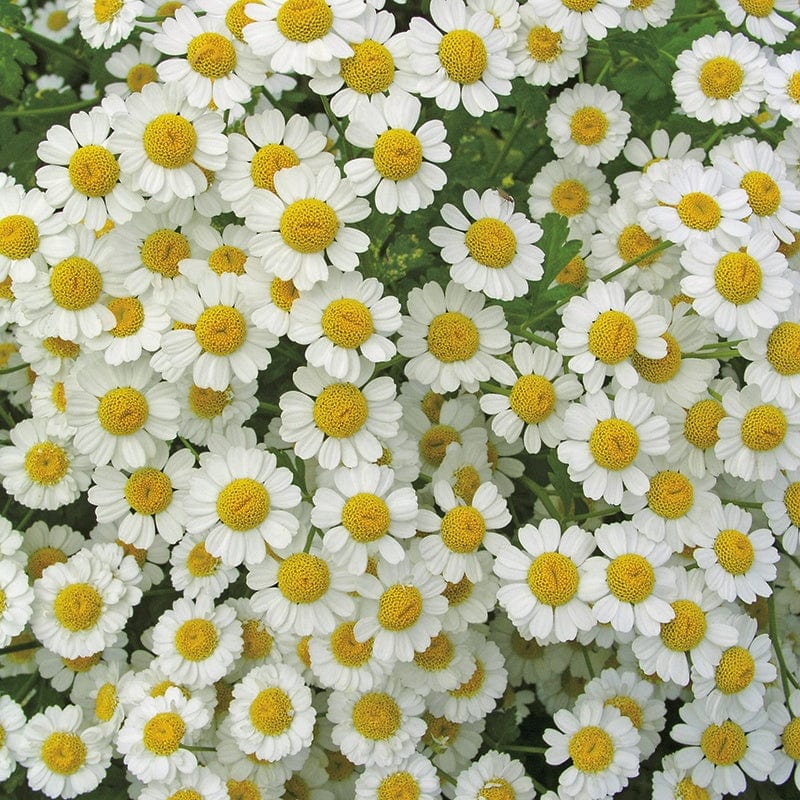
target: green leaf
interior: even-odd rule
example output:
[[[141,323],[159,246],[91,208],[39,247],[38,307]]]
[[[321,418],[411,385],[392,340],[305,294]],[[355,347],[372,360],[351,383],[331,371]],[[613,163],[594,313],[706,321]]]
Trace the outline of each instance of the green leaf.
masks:
[[[516,742],[519,738],[520,734],[520,729],[516,722],[514,709],[509,709],[492,712],[487,718],[486,723],[486,730],[487,738],[499,744],[507,744]]]
[[[23,76],[22,65],[30,65],[35,64],[37,59],[36,55],[27,43],[20,39],[16,39],[7,33],[0,33],[0,94],[9,98],[18,97],[23,87]]]
[[[21,7],[10,0],[0,0],[0,27],[12,29],[19,28],[25,24],[25,16]]]
[[[550,469],[548,473],[549,480],[554,489],[556,490],[565,510],[569,510],[576,495],[577,486],[569,479],[566,465],[559,461],[555,450],[551,450],[548,454],[547,459]]]
[[[552,212],[546,215],[542,221],[543,235],[538,245],[544,252],[545,256],[543,265],[544,273],[540,283],[541,286],[548,286],[569,261],[580,252],[581,242],[573,240],[568,242],[569,231],[567,218]]]

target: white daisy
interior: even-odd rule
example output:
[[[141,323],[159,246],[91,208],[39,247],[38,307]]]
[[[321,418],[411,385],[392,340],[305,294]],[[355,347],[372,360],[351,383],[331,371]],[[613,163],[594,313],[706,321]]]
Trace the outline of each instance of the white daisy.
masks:
[[[502,792],[515,800],[533,800],[536,794],[532,780],[526,775],[525,768],[521,761],[513,759],[507,754],[489,750],[471,766],[459,774],[454,790],[455,800],[479,800],[488,796],[498,795]]]
[[[92,48],[109,48],[128,37],[134,29],[137,16],[143,12],[145,6],[141,0],[134,0],[123,2],[119,0],[103,0],[97,4],[90,0],[69,0],[68,7],[70,18],[77,17],[81,35]]]
[[[643,30],[649,27],[664,27],[670,19],[675,9],[675,0],[659,0],[643,5],[637,0],[630,0],[629,4],[621,10],[621,29],[625,31],[636,32]]]
[[[429,646],[416,654],[411,662],[401,662],[396,665],[396,674],[400,682],[425,696],[433,692],[445,692],[456,688],[464,683],[475,671],[475,663],[473,655],[469,648],[468,635],[466,631],[450,632],[441,632],[432,638]]]
[[[36,521],[26,530],[20,551],[26,554],[26,560],[25,569],[32,583],[41,577],[44,570],[53,563],[65,563],[69,557],[82,548],[86,541],[80,533],[65,525],[57,525],[50,527],[42,521]]]
[[[367,769],[358,777],[354,789],[354,800],[370,800],[381,795],[402,797],[404,792],[420,800],[437,800],[441,795],[440,780],[432,762],[417,752],[402,761],[390,767],[380,767],[374,766]]]
[[[174,779],[168,782],[156,782],[146,785],[139,796],[141,800],[170,800],[177,795],[179,797],[186,796],[196,800],[229,800],[229,795],[224,780],[209,768],[199,766],[193,773],[176,775]]]
[[[660,770],[653,772],[653,800],[681,800],[685,796],[691,796],[692,792],[703,798],[707,796],[708,800],[722,800],[722,794],[711,787],[700,787],[694,783],[689,775],[690,769],[679,768],[676,764],[675,754],[669,754],[662,759]]]
[[[477,554],[484,577],[482,581],[474,583],[465,576],[459,581],[454,583],[447,583],[442,593],[448,603],[447,610],[442,618],[442,630],[449,632],[466,630],[469,626],[486,622],[489,612],[495,607],[498,587],[498,579],[491,574],[493,557],[487,552],[481,551]]]
[[[0,745],[0,780],[6,781],[15,768],[17,760],[16,755],[22,742],[22,734],[27,721],[22,707],[8,695],[2,695],[0,699],[0,729],[3,733],[3,741]]]
[[[220,558],[209,553],[205,545],[206,537],[201,534],[186,534],[171,551],[170,558],[171,565],[170,578],[175,589],[183,594],[186,599],[193,600],[202,594],[214,601],[237,578],[238,572],[236,568],[225,566]]]
[[[0,563],[0,622],[0,646],[4,647],[10,643],[13,638],[21,633],[31,618],[31,606],[34,596],[33,591],[28,582],[28,577],[22,567],[12,558],[4,558]]]
[[[627,5],[627,0],[599,0],[599,2],[575,2],[575,0],[547,0],[538,5],[537,11],[549,27],[563,33],[567,39],[576,40],[583,35],[588,35],[591,39],[600,40],[606,37],[609,29],[614,29],[620,25],[620,11]]]
[[[471,441],[466,444],[452,442],[447,445],[445,457],[431,477],[431,482],[425,489],[430,489],[442,480],[451,487],[456,497],[468,504],[472,502],[476,492],[482,483],[491,483],[493,475],[488,455],[488,437],[482,437],[481,441]]]
[[[75,18],[70,19],[67,10],[67,3],[62,0],[50,0],[37,9],[31,24],[31,30],[50,40],[60,43],[65,41],[72,36],[77,26]]]
[[[771,0],[765,3],[753,2],[746,0],[717,0],[718,5],[731,25],[738,28],[744,25],[745,30],[753,37],[761,40],[769,45],[783,42],[796,28],[795,22],[777,12],[784,12],[795,13],[797,8],[791,0]]]
[[[792,555],[796,552],[800,535],[800,470],[791,470],[784,472],[778,471],[772,480],[764,482],[761,486],[761,491],[765,497],[762,507],[763,512],[774,535],[781,537],[781,545],[786,552]]]
[[[771,781],[780,785],[787,781],[794,769],[794,782],[797,787],[800,780],[800,770],[796,769],[797,762],[800,761],[800,739],[798,735],[800,731],[800,694],[799,690],[792,690],[787,701],[788,709],[781,704],[771,704],[768,711],[771,719],[779,725],[781,747],[773,752],[775,762],[769,776]]]
[[[246,306],[255,325],[279,337],[287,334],[289,328],[291,308],[300,295],[292,280],[282,280],[266,269],[260,263],[247,269],[240,282],[240,289],[245,298]]]
[[[800,122],[800,53],[796,52],[780,55],[766,68],[764,77],[767,94],[766,102],[769,107],[791,122]]]
[[[138,46],[132,43],[125,44],[121,49],[110,54],[104,64],[111,76],[122,80],[118,82],[111,82],[106,87],[106,93],[120,96],[124,99],[132,93],[140,91],[147,84],[158,80],[158,75],[156,67],[161,55],[148,41],[141,41]]]

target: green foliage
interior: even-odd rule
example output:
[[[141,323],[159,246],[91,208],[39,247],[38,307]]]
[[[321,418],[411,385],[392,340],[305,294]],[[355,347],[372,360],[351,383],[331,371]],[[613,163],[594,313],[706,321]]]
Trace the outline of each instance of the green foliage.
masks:
[[[23,67],[35,64],[37,59],[33,50],[24,40],[15,38],[9,33],[0,32],[0,95],[10,100],[18,96],[22,90],[24,84]]]

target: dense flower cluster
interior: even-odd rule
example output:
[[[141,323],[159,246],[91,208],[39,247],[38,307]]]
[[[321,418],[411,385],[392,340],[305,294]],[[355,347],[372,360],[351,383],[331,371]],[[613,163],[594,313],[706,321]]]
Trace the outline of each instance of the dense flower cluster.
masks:
[[[50,798],[91,793],[113,768],[134,800],[604,800],[648,774],[654,800],[711,800],[744,792],[748,781],[800,782],[800,552],[800,54],[784,44],[796,26],[797,2],[718,1],[734,30],[701,35],[675,58],[670,86],[685,119],[719,126],[707,143],[642,127],[617,91],[585,80],[581,58],[613,32],[665,27],[674,11],[673,0],[431,0],[429,13],[396,14],[379,0],[194,0],[157,7],[141,0],[51,0],[29,11],[32,30],[57,42],[79,34],[91,47],[114,48],[106,67],[115,78],[94,107],[48,129],[32,189],[0,175],[0,386],[5,392],[0,472],[8,509],[30,509],[0,523],[0,780],[16,774]],[[552,87],[543,119],[517,122],[542,125],[555,156],[532,176],[527,205],[492,187],[440,202],[456,152],[449,120],[489,115],[518,87]],[[380,267],[385,251],[363,228],[382,213],[386,225],[426,210],[439,270],[397,281]],[[289,111],[280,100],[299,83],[329,112],[323,119]],[[38,512],[87,508],[85,525],[49,524]],[[44,683],[62,700],[36,707]],[[501,718],[522,736],[498,742]],[[628,164],[611,184],[610,163]]]

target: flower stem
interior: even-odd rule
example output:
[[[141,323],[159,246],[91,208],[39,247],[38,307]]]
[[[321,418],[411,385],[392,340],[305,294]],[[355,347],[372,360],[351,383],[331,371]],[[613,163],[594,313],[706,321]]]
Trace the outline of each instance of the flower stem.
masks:
[[[522,129],[526,121],[525,115],[518,111],[515,121],[502,149],[497,157],[488,174],[488,180],[490,183],[494,181],[512,146],[516,138]]]
[[[787,667],[778,636],[777,619],[775,610],[774,593],[767,600],[769,633],[779,666],[781,680],[785,698],[788,699],[790,694],[789,685],[789,680],[793,683],[795,687],[798,687],[798,682],[791,674]]]
[[[24,651],[30,649],[35,649],[42,646],[40,642],[33,640],[0,648],[0,656],[16,652]]]
[[[97,105],[98,97],[61,106],[56,106],[44,108],[21,108],[14,110],[6,110],[0,111],[0,118],[10,118],[56,115],[71,113],[92,107]],[[8,371],[14,371],[15,368]]]
[[[642,261],[667,249],[674,244],[669,241],[662,241],[657,245],[625,263],[615,270],[603,277],[602,280],[606,282],[612,279],[626,270]]]
[[[547,492],[529,477],[524,474],[521,478],[522,483],[533,492],[542,503],[551,517],[560,523],[560,517]]]
[[[333,113],[328,99],[325,95],[320,95],[320,99],[322,103],[325,113],[329,120],[337,131],[346,160],[350,161],[353,157],[349,142],[346,139],[344,129],[341,122]]]

